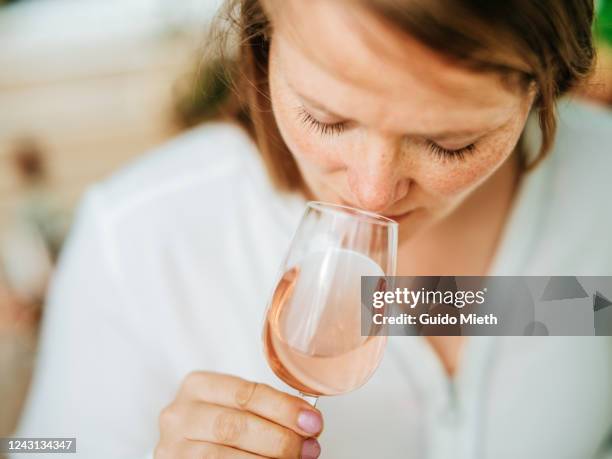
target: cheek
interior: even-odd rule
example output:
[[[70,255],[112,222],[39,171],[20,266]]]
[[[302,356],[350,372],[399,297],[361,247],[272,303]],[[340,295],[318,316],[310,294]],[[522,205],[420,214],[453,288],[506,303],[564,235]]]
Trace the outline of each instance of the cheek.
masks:
[[[274,114],[281,135],[288,148],[299,163],[318,168],[323,172],[333,172],[344,167],[342,159],[342,153],[348,146],[342,146],[347,142],[342,142],[340,137],[328,140],[325,139],[311,128],[304,125],[296,111],[297,104],[285,103],[280,99],[274,107]]]
[[[468,194],[475,189],[496,171],[511,154],[520,134],[520,129],[510,129],[506,131],[498,133],[493,138],[483,141],[473,155],[468,155],[465,160],[445,160],[434,159],[429,161],[423,166],[420,181],[423,188],[439,198],[447,200],[455,200]]]

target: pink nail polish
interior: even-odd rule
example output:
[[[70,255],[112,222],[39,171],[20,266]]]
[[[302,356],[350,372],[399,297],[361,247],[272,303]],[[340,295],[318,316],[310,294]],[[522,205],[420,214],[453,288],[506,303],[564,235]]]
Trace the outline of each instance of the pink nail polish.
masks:
[[[317,440],[313,438],[311,438],[304,441],[302,448],[301,455],[301,459],[316,459],[319,457],[321,450],[320,446]]]
[[[318,413],[310,410],[305,410],[300,412],[298,418],[297,422],[299,427],[304,431],[310,434],[316,434],[320,432],[322,428],[322,419]]]

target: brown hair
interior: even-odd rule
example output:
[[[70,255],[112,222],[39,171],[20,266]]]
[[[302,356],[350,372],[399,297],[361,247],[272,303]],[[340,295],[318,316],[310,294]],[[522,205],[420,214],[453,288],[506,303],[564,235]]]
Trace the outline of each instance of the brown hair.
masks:
[[[524,87],[534,84],[537,92],[533,109],[537,111],[542,137],[540,149],[535,159],[529,159],[524,151],[519,154],[523,173],[531,170],[546,156],[553,144],[556,128],[555,100],[586,78],[595,59],[591,31],[593,17],[593,0],[506,0],[502,1],[476,0],[352,0],[364,6],[384,20],[430,47],[471,68],[498,73],[507,80],[518,81]],[[199,89],[208,117],[226,116],[236,120],[245,128],[258,147],[274,184],[282,190],[300,190],[304,184],[293,157],[282,139],[273,116],[269,97],[267,67],[271,24],[261,0],[229,0],[213,25],[209,41],[216,56],[207,55]]]

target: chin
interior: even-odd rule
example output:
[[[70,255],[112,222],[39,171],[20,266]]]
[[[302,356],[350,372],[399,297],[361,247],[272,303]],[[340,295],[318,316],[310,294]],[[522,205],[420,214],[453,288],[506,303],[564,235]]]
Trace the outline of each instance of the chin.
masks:
[[[424,208],[418,208],[399,217],[393,218],[399,223],[399,237],[400,241],[406,241],[416,236],[425,230],[433,224],[433,221]]]

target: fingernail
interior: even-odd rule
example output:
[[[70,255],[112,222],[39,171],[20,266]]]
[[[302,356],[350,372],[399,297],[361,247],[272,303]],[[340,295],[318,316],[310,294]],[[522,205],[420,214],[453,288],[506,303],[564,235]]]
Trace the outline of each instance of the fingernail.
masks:
[[[313,438],[311,438],[304,441],[301,452],[301,459],[316,459],[319,457],[321,450],[320,446],[317,440]]]
[[[310,434],[316,434],[320,432],[322,428],[322,420],[320,416],[317,412],[310,410],[305,410],[300,412],[298,418],[297,422],[299,427],[304,431]]]

